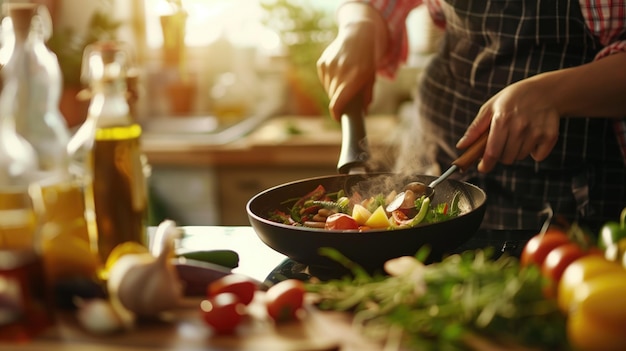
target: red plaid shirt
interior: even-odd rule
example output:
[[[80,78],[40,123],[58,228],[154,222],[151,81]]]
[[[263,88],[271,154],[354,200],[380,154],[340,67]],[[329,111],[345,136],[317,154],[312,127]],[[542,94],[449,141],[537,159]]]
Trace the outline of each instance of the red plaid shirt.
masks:
[[[388,23],[391,43],[390,48],[379,70],[382,75],[389,77],[394,77],[399,65],[405,61],[408,55],[408,44],[406,28],[406,19],[410,11],[422,4],[426,5],[435,24],[440,27],[445,27],[445,19],[441,10],[440,0],[356,0],[366,2],[378,10]],[[589,29],[600,41],[605,46],[596,56],[596,60],[618,52],[626,52],[626,0],[579,0],[583,16]],[[614,124],[616,134],[620,142],[622,154],[626,164],[626,117],[617,120]]]

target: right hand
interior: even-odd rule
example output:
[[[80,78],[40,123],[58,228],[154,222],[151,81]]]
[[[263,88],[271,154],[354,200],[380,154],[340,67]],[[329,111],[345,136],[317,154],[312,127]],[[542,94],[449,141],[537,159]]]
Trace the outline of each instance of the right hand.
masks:
[[[331,115],[335,120],[339,119],[346,105],[357,93],[362,92],[364,101],[364,107],[369,105],[372,99],[372,93],[376,76],[378,53],[374,38],[376,34],[376,24],[369,20],[365,19],[362,21],[352,22],[340,27],[337,37],[325,50],[317,61],[318,76],[330,99],[329,108]]]

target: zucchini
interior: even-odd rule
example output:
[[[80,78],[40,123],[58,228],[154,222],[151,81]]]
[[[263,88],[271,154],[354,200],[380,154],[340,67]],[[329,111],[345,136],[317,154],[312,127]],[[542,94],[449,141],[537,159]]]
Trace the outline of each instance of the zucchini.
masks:
[[[232,269],[238,267],[239,263],[239,257],[238,253],[232,250],[226,249],[218,249],[216,250],[190,251],[177,254],[177,257],[182,257],[193,260],[205,262],[214,264]]]

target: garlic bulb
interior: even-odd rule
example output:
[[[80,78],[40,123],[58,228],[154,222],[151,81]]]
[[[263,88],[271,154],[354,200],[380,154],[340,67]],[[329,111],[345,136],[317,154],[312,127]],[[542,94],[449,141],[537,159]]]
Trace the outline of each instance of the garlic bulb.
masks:
[[[180,238],[182,230],[176,226],[175,221],[165,220],[158,227],[155,234],[152,253],[127,254],[121,257],[110,269],[107,288],[113,304],[119,304],[135,315],[148,317],[155,316],[164,311],[178,307],[183,295],[183,288],[174,266],[170,263],[170,259],[173,255],[175,239]]]

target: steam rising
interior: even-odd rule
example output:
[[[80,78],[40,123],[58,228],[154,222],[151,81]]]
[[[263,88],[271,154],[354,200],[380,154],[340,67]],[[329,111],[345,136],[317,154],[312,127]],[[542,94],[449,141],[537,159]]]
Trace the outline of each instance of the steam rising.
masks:
[[[415,102],[407,105],[399,112],[398,124],[388,140],[376,141],[377,147],[370,147],[370,158],[367,165],[367,169],[374,173],[381,171],[394,173],[398,176],[369,177],[367,182],[362,182],[357,190],[362,194],[368,194],[387,193],[392,190],[400,191],[409,182],[415,180],[416,175],[438,176],[441,171],[436,161],[436,154],[438,146],[438,141],[436,135],[428,130],[418,119]],[[381,144],[386,145],[380,148]]]

